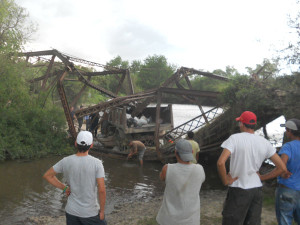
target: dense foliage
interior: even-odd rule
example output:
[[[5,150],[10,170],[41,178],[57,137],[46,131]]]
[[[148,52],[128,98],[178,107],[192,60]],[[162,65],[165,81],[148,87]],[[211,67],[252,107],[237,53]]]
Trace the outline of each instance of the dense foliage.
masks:
[[[54,105],[44,98],[46,95],[41,93],[38,95],[30,91],[30,86],[26,80],[31,77],[34,70],[30,69],[21,61],[13,56],[16,52],[20,51],[23,44],[27,39],[32,31],[25,23],[27,16],[24,9],[18,6],[12,0],[1,0],[0,3],[0,96],[0,160],[11,159],[40,157],[50,153],[62,154],[71,150],[66,139],[67,136],[65,119],[61,108]]]

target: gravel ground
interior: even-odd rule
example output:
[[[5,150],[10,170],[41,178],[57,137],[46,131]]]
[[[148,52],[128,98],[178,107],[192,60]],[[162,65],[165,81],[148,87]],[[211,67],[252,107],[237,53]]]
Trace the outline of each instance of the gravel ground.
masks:
[[[110,214],[106,215],[106,220],[109,225],[136,225],[138,221],[143,219],[150,218],[155,218],[156,215],[160,207],[162,200],[162,196],[158,196],[147,202],[136,202],[128,203],[120,205],[116,205],[114,211]],[[212,190],[208,191],[201,191],[201,225],[216,225],[221,224],[222,218],[221,214],[224,200],[226,196],[226,190]],[[64,225],[66,224],[64,215],[60,217],[39,217],[29,218],[25,224],[38,225]],[[270,206],[264,206],[262,214],[262,225],[268,225],[277,224],[276,220],[274,207]]]

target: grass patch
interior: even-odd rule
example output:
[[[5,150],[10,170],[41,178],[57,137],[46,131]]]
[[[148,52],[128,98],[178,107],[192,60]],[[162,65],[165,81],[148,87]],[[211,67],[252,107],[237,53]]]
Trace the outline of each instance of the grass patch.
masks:
[[[269,209],[274,208],[275,206],[275,187],[263,187],[263,207],[265,207]]]

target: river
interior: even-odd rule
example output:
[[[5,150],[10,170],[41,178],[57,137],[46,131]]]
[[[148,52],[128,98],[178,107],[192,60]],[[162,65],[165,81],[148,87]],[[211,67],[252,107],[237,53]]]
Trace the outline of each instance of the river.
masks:
[[[54,157],[39,159],[31,161],[9,161],[0,164],[0,178],[1,182],[0,191],[0,224],[6,225],[11,224],[31,224],[26,219],[30,217],[39,216],[56,216],[63,215],[66,198],[62,195],[61,191],[53,187],[41,178],[44,172],[63,157],[59,157]],[[162,194],[164,189],[164,184],[159,179],[159,173],[163,165],[158,162],[145,162],[143,167],[141,168],[136,161],[129,161],[107,158],[102,158],[105,170],[105,180],[107,191],[107,200],[106,213],[110,213],[116,204],[134,201],[148,201],[154,197]],[[222,187],[216,172],[216,166],[215,165],[204,165],[205,170],[207,177],[207,181],[203,184],[203,189],[221,189]],[[63,177],[58,176],[60,180]]]
[[[47,183],[42,177],[46,170],[55,164],[59,160],[64,156],[53,157],[27,161],[23,160],[8,161],[0,163],[0,178],[1,182],[0,189],[0,225],[17,224],[30,224],[27,218],[38,216],[59,216],[64,214],[64,207],[66,203],[66,198],[62,195],[61,190],[56,189]],[[148,201],[154,197],[162,194],[164,189],[164,183],[160,181],[158,177],[163,164],[156,162],[145,162],[141,169],[136,161],[129,161],[107,158],[102,158],[105,170],[105,180],[107,191],[107,200],[106,213],[111,213],[116,204],[135,201]],[[189,120],[199,115],[200,111],[198,107],[189,105],[173,105],[174,125],[176,126]],[[206,180],[202,188],[205,189],[224,189],[217,174],[215,162],[209,163],[202,159],[201,162],[204,168],[206,175]],[[203,110],[207,111],[211,108],[206,106]],[[61,175],[58,179],[63,179]],[[282,123],[282,118],[279,122]]]

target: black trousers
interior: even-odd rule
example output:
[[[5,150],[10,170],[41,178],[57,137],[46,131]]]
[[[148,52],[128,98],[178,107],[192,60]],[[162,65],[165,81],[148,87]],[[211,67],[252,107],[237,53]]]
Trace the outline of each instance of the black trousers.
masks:
[[[105,219],[104,220],[100,220],[99,214],[96,216],[85,218],[79,217],[66,213],[66,221],[67,225],[107,225],[107,223]]]
[[[262,187],[257,188],[245,189],[233,187],[229,187],[222,214],[223,216],[222,225],[261,225],[262,200]]]

